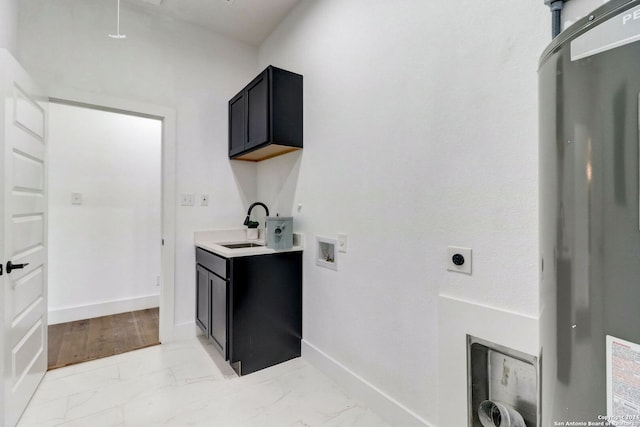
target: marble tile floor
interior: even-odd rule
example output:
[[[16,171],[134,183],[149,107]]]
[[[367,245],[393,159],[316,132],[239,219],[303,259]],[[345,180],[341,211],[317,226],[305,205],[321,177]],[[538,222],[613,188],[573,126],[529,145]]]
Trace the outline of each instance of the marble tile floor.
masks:
[[[239,378],[214,350],[200,338],[190,340],[156,346],[50,371],[46,375],[19,423],[18,427],[39,426],[191,426],[246,427],[323,426],[390,427],[382,419],[362,404],[350,398],[331,380],[318,370],[300,358]]]

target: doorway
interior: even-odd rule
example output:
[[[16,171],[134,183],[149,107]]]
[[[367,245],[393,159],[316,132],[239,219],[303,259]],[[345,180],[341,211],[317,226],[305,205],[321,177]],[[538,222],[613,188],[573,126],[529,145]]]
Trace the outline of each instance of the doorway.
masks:
[[[159,316],[157,307],[161,306],[162,256],[160,243],[163,238],[162,210],[163,156],[163,118],[56,100],[49,104],[49,269],[48,273],[49,327],[49,366],[56,367],[107,356],[158,343]]]
[[[159,308],[151,308],[56,324],[48,325],[48,340],[47,369],[50,370],[132,351],[160,344],[158,331],[159,321]]]

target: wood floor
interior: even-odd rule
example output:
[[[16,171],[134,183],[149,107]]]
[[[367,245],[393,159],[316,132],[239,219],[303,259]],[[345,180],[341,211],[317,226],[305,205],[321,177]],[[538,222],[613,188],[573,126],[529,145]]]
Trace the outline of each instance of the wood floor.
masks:
[[[159,312],[158,308],[143,310],[53,325],[48,325],[48,370],[118,354],[141,348],[159,344]]]

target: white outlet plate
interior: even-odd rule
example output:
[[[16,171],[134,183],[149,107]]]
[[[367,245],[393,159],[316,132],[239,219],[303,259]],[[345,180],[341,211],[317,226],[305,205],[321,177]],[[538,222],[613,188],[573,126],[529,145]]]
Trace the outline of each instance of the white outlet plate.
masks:
[[[343,233],[340,233],[337,235],[338,239],[338,252],[345,253],[347,252],[347,235]]]
[[[181,194],[181,205],[184,206],[193,206],[194,204],[194,198],[193,194]]]
[[[71,201],[72,205],[82,205],[83,201],[83,197],[81,193],[72,193],[71,197]]]
[[[472,249],[463,247],[449,246],[447,249],[447,270],[450,271],[468,274],[471,275],[472,273]],[[464,263],[460,265],[456,265],[453,261],[455,255],[461,255],[464,259]]]
[[[209,199],[209,195],[207,194],[201,194],[200,197],[200,205],[203,206],[208,206]]]

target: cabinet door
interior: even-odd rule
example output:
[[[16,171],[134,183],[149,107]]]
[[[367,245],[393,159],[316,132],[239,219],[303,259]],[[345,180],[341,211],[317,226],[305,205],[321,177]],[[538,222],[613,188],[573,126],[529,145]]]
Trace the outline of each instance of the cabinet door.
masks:
[[[196,265],[197,282],[196,285],[196,322],[200,328],[204,331],[207,336],[209,335],[209,307],[210,295],[209,291],[210,287],[209,280],[209,272],[200,265]]]
[[[247,135],[245,149],[249,149],[269,141],[269,91],[268,68],[252,81],[246,88],[247,122]]]
[[[246,132],[245,109],[245,92],[243,91],[229,101],[229,156],[232,156],[245,150]]]
[[[211,292],[210,305],[211,314],[210,319],[210,335],[221,351],[222,355],[227,359],[227,281],[210,272],[209,274],[209,280]]]

